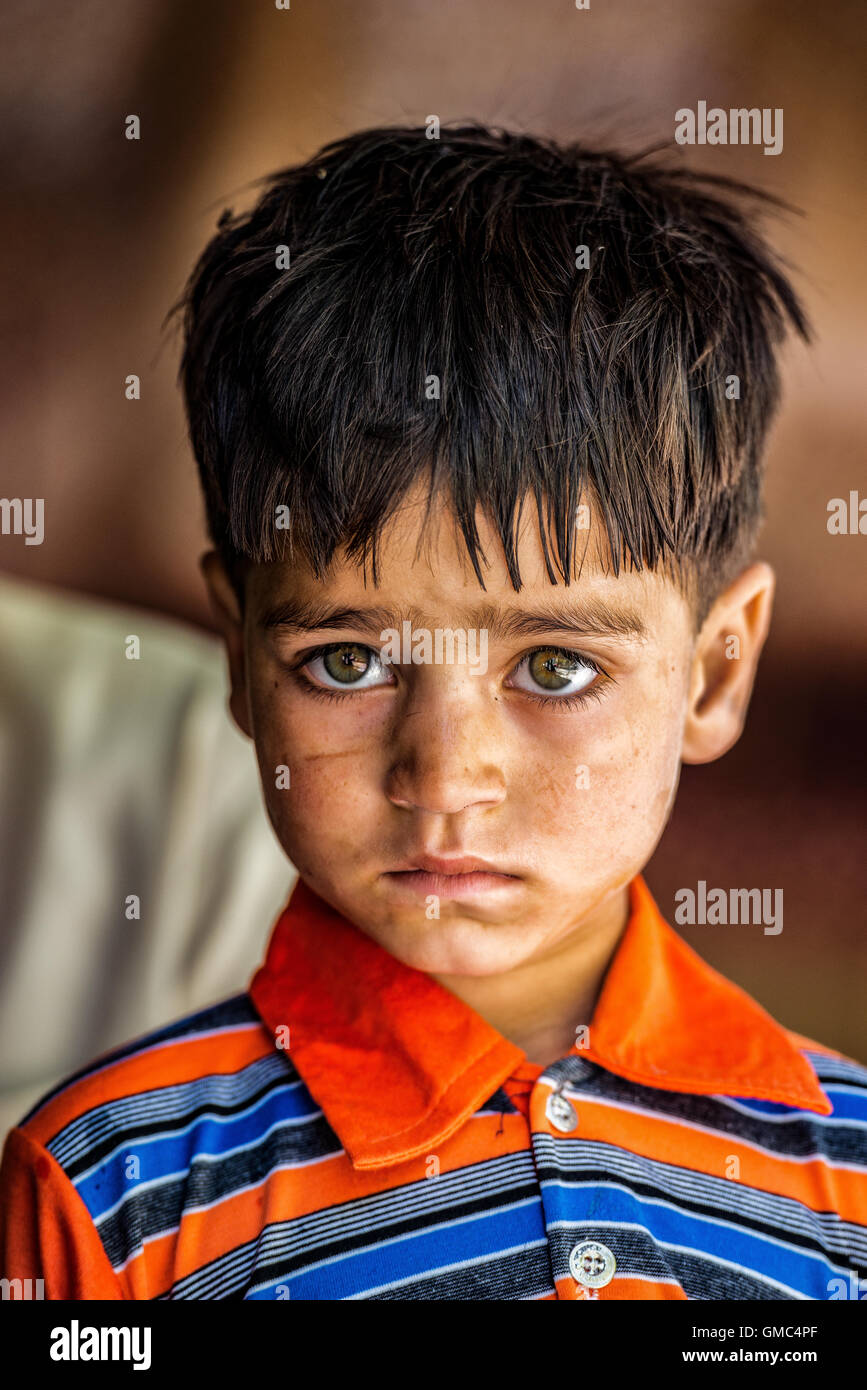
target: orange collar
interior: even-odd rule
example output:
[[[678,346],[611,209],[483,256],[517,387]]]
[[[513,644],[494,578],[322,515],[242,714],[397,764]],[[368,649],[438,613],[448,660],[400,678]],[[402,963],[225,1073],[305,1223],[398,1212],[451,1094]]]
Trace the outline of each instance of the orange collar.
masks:
[[[264,962],[250,984],[254,1007],[277,1038],[286,1041],[291,1059],[357,1169],[380,1168],[422,1155],[455,1132],[526,1059],[525,1053],[437,981],[397,960],[324,901],[299,878],[274,927]],[[630,883],[630,915],[607,972],[589,1030],[590,1046],[571,1051],[626,1079],[658,1089],[695,1094],[720,1094],[773,1101],[829,1115],[832,1109],[809,1064],[785,1031],[748,995],[705,963],[665,922],[641,875]]]

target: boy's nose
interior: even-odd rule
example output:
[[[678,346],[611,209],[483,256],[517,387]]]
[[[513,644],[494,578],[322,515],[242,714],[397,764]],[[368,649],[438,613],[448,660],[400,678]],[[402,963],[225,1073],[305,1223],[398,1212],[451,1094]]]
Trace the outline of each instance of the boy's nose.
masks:
[[[465,704],[456,703],[450,707],[424,708],[421,703],[403,712],[387,779],[387,796],[395,806],[441,814],[455,814],[472,806],[496,805],[505,799],[507,778],[498,751],[499,744],[489,718]]]

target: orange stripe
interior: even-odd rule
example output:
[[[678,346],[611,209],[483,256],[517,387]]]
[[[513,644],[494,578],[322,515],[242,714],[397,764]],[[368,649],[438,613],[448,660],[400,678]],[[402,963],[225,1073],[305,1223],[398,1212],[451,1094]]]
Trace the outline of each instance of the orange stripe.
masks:
[[[767,1193],[797,1200],[814,1211],[836,1211],[842,1219],[867,1225],[867,1174],[837,1168],[819,1158],[805,1163],[763,1155],[735,1136],[717,1136],[690,1128],[686,1122],[620,1110],[602,1102],[583,1097],[572,1100],[579,1114],[579,1126],[575,1137],[612,1144],[638,1155],[724,1179],[728,1177],[726,1169],[732,1155],[739,1159],[739,1177],[733,1180]],[[548,1129],[540,1102],[533,1122],[542,1130]]]
[[[180,1229],[148,1242],[144,1251],[128,1263],[125,1274],[132,1284],[145,1284],[156,1292],[165,1292],[176,1282],[239,1246],[260,1236],[267,1226],[298,1219],[336,1205],[382,1193],[426,1178],[428,1155],[406,1162],[387,1174],[382,1170],[355,1170],[344,1152],[307,1166],[276,1171],[256,1187],[229,1196],[205,1210],[192,1210],[183,1216]],[[497,1136],[501,1118],[485,1116],[469,1124],[449,1142],[447,1158],[443,1154],[439,1175],[497,1156],[527,1151],[528,1135],[526,1122],[519,1116],[504,1116],[503,1133]]]
[[[675,1278],[670,1281],[659,1282],[633,1277],[618,1278],[617,1274],[608,1286],[599,1290],[600,1298],[613,1301],[632,1300],[673,1300],[688,1301],[685,1292]]]
[[[275,1045],[262,1027],[245,1028],[232,1033],[186,1041],[173,1040],[164,1046],[120,1061],[95,1075],[89,1075],[74,1083],[48,1103],[21,1128],[35,1141],[46,1144],[68,1124],[99,1105],[164,1087],[196,1080],[210,1075],[235,1072],[268,1053]]]
[[[616,1274],[611,1282],[602,1288],[584,1291],[570,1275],[556,1279],[557,1297],[563,1301],[596,1302],[594,1295],[598,1295],[598,1301],[651,1300],[687,1300],[687,1296],[676,1280],[657,1282],[634,1277],[619,1278]]]

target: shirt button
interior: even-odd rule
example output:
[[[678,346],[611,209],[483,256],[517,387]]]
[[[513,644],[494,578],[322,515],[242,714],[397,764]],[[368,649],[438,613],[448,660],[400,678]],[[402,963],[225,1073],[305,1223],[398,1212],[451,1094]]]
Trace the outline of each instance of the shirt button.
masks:
[[[595,1241],[585,1241],[575,1246],[570,1253],[569,1260],[570,1271],[577,1282],[585,1287],[599,1288],[608,1284],[613,1277],[616,1267],[616,1260],[611,1250],[602,1243]]]
[[[564,1133],[570,1132],[577,1128],[578,1124],[577,1112],[571,1103],[561,1094],[552,1091],[546,1102],[546,1116],[550,1123],[558,1130]]]

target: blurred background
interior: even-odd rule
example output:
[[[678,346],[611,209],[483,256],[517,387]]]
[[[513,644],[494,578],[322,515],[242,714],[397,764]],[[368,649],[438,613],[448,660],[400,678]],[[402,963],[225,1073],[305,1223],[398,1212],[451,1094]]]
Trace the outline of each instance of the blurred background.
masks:
[[[776,616],[742,743],[718,764],[684,770],[676,811],[646,877],[671,921],[678,886],[783,888],[784,932],[766,937],[758,926],[681,928],[686,939],[788,1026],[867,1062],[863,759],[867,653],[864,537],[827,533],[828,500],[866,491],[864,357],[867,122],[862,59],[867,17],[862,0],[655,0],[593,0],[586,11],[567,0],[295,0],[283,11],[268,0],[78,0],[72,5],[6,0],[0,22],[0,167],[3,176],[1,496],[46,499],[43,544],[0,535],[0,687],[2,799],[0,1048],[6,1061],[8,1122],[25,1099],[102,1048],[245,984],[292,878],[261,812],[252,751],[223,724],[225,677],[196,563],[205,543],[202,506],[176,385],[177,345],[160,326],[222,210],[252,202],[254,180],[361,126],[463,118],[632,149],[672,139],[677,108],[707,105],[784,108],[784,151],[767,157],[760,146],[680,147],[683,161],[755,182],[801,209],[768,229],[790,264],[816,330],[815,347],[791,346],[784,361],[784,404],[771,436],[763,553],[779,572]],[[158,884],[162,915],[143,911],[134,948],[118,904],[138,881]],[[134,688],[118,657],[124,636],[148,629]],[[144,991],[152,936],[174,931],[177,945]],[[182,826],[196,844],[167,876],[162,850]],[[220,801],[205,774],[218,757],[236,780]],[[110,862],[113,896],[91,891]],[[141,400],[125,399],[124,379],[141,376]],[[124,138],[127,115],[140,116],[141,140]],[[115,770],[103,786],[94,765],[99,757]]]

